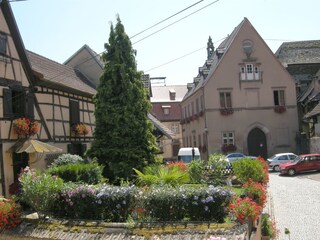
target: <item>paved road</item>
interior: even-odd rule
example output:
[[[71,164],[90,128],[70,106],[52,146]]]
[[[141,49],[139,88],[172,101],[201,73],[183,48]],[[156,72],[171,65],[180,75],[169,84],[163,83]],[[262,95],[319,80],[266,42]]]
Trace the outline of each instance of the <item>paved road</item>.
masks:
[[[279,231],[279,240],[320,240],[320,172],[306,173],[297,175],[293,177],[285,176],[281,176],[277,173],[270,173],[270,179],[268,192],[270,197],[270,203],[268,207],[271,214],[273,214],[276,220],[277,227]],[[286,226],[290,231],[290,236],[285,234],[284,230]]]

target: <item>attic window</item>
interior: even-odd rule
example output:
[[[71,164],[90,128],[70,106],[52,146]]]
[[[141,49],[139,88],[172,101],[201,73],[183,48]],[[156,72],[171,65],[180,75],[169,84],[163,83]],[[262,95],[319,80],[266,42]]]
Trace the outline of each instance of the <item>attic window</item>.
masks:
[[[169,115],[171,106],[169,105],[162,105],[162,108],[165,115]]]
[[[176,91],[172,89],[169,90],[170,100],[175,100],[176,98]]]
[[[5,34],[1,33],[0,34],[0,54],[2,55],[6,55],[6,50],[7,40],[7,36]]]

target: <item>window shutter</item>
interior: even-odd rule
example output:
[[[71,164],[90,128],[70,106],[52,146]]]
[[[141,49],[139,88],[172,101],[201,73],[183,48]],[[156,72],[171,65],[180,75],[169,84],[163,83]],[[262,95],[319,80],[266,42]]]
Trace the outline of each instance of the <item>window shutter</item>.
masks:
[[[31,119],[34,119],[34,95],[32,93],[28,93],[27,96],[27,117]]]
[[[9,89],[3,89],[3,111],[4,111],[3,113],[4,117],[11,117],[13,116],[12,107],[12,91]]]
[[[67,148],[68,153],[73,154],[73,144],[69,144],[68,143]]]
[[[70,115],[70,125],[72,125],[76,124],[80,122],[80,117],[79,106],[79,102],[71,100],[69,102],[69,107],[70,107],[69,111]]]

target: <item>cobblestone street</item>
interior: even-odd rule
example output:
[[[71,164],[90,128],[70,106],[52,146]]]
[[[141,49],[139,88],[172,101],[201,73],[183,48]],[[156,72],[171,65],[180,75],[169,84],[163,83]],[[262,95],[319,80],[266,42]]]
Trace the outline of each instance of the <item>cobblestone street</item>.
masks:
[[[269,193],[271,202],[269,205],[269,210],[271,214],[273,213],[276,220],[277,228],[279,231],[279,240],[315,240],[320,239],[320,173],[314,173],[300,174],[293,177],[281,176],[277,173],[270,173]],[[290,230],[290,235],[286,235],[284,232],[285,227]]]

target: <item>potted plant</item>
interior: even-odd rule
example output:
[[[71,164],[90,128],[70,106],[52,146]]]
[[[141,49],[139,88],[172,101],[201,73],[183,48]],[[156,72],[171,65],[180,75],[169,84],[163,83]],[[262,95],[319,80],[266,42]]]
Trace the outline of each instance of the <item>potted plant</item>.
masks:
[[[262,240],[266,240],[276,238],[276,236],[277,230],[276,230],[274,222],[271,220],[268,214],[264,214],[262,215],[261,226],[261,238]]]
[[[275,105],[274,110],[276,113],[280,113],[280,114],[286,111],[286,107],[284,106],[276,106]]]
[[[13,127],[19,138],[27,138],[31,136],[34,136],[38,131],[39,130],[38,123],[37,121],[33,121],[28,118],[23,117],[25,118],[20,118],[13,120]]]
[[[84,136],[88,134],[90,131],[89,127],[87,126],[83,123],[79,123],[74,125],[73,124],[72,131],[73,133],[78,136],[80,135],[84,135]]]

